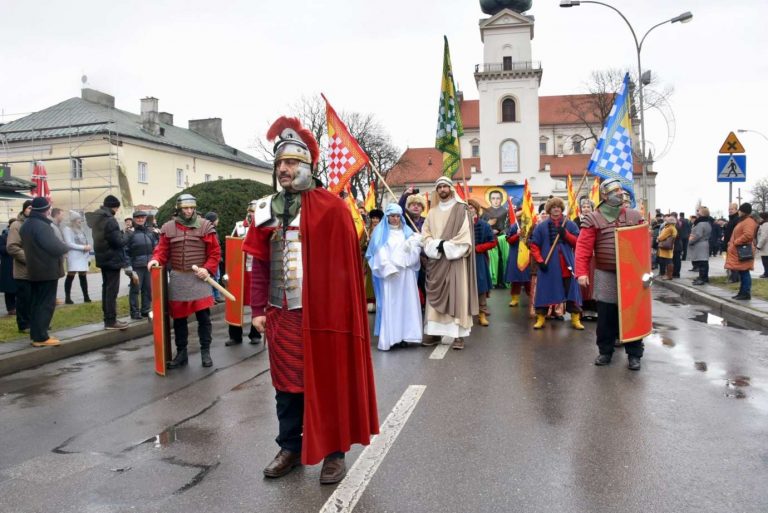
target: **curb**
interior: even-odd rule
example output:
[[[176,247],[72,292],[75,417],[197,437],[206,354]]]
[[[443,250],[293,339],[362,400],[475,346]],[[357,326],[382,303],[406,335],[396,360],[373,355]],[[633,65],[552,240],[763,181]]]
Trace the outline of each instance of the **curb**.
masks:
[[[656,280],[653,285],[659,285],[680,295],[682,298],[706,305],[712,308],[715,314],[721,317],[741,320],[762,328],[768,329],[768,313],[741,305],[734,304],[728,300],[720,298],[704,292],[698,289],[681,284],[674,281]]]
[[[99,330],[83,335],[64,340],[59,346],[39,348],[30,347],[0,356],[0,376],[6,375],[36,367],[70,357],[112,346],[138,338],[144,337],[152,334],[152,325],[149,321],[130,324],[126,330]],[[211,309],[212,314],[224,309],[223,303],[219,305],[214,305]],[[189,323],[193,324],[197,322],[195,316],[190,316]]]

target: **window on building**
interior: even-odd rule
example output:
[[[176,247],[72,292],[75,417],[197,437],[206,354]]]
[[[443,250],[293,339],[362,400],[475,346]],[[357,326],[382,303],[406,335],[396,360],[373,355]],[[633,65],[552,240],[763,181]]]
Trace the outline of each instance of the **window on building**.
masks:
[[[146,162],[138,162],[138,182],[143,183],[148,183],[148,166]]]
[[[184,170],[182,169],[177,169],[176,172],[176,186],[179,188],[184,188]]]
[[[206,182],[210,182],[212,180],[212,176],[209,174],[205,174],[204,177],[204,181]]]
[[[480,148],[479,143],[475,144],[472,144],[471,149],[471,156],[474,158],[481,156],[479,152]]]
[[[539,150],[541,155],[545,155],[547,154],[548,144],[548,138],[544,137],[541,137],[539,143]]]
[[[500,147],[500,160],[501,164],[500,169],[502,173],[519,172],[519,148],[517,142],[510,140],[505,140]]]
[[[503,59],[503,70],[506,71],[512,70],[512,57],[510,56],[504,56]]]
[[[70,158],[70,176],[72,180],[81,180],[83,177],[83,163],[81,158]]]
[[[579,136],[574,136],[572,140],[573,153],[575,154],[579,154],[583,153],[583,146],[584,140]]]
[[[515,100],[511,98],[505,98],[502,103],[502,122],[516,122],[516,107]]]

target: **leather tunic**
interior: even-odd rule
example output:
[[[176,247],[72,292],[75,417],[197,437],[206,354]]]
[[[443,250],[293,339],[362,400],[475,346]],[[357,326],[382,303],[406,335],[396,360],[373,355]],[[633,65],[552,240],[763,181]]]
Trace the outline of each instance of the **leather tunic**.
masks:
[[[215,231],[213,225],[210,221],[202,219],[199,227],[191,230],[184,230],[179,227],[175,220],[170,221],[164,224],[161,229],[161,233],[169,238],[170,248],[170,261],[171,267],[174,271],[185,272],[192,271],[192,265],[202,267],[206,260],[206,247],[203,238],[207,235]]]
[[[594,248],[596,269],[612,272],[616,272],[616,255],[615,238],[614,234],[617,227],[634,226],[643,222],[642,215],[637,210],[627,209],[623,209],[617,218],[613,222],[609,222],[601,212],[597,210],[586,215],[582,222],[582,228],[595,228],[597,233]]]

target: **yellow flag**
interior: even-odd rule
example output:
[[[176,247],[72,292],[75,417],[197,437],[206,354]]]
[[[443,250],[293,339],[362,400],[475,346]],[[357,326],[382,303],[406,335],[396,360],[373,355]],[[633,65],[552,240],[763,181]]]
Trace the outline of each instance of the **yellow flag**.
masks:
[[[365,231],[365,227],[364,222],[359,212],[354,198],[351,193],[351,191],[348,186],[346,190],[347,194],[345,200],[347,202],[357,233],[358,239],[360,239]]]
[[[518,269],[522,272],[530,265],[530,252],[527,241],[531,234],[534,225],[533,210],[534,210],[532,196],[527,179],[525,181],[522,204],[522,212],[519,219],[519,232],[520,236],[518,248],[517,263]]]
[[[376,200],[375,193],[375,183],[371,182],[368,190],[364,204],[364,208],[366,212],[370,212],[371,210],[375,209]]]
[[[596,208],[600,201],[600,195],[599,191],[600,183],[600,178],[597,176],[595,176],[590,192],[590,198]]]
[[[567,177],[567,183],[568,205],[568,216],[570,220],[575,220],[579,215],[580,211],[576,196],[573,187],[572,177],[571,177],[570,172]]]

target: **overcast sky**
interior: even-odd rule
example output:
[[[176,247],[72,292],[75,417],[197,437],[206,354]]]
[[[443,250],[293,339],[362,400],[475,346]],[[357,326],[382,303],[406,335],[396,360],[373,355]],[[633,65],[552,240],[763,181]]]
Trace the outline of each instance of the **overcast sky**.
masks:
[[[392,0],[376,3],[358,0],[300,1],[296,2],[164,0],[110,3],[76,0],[65,2],[0,0],[0,111],[4,122],[79,95],[81,74],[87,74],[89,86],[116,96],[116,107],[138,113],[140,97],[159,97],[160,110],[174,113],[176,125],[185,126],[188,119],[221,116],[227,143],[253,153],[253,141],[299,97],[324,92],[336,109],[375,113],[400,148],[434,145],[443,33],[449,37],[456,78],[467,99],[478,98],[473,76],[474,65],[483,61],[478,22],[483,16],[477,0]],[[607,0],[624,13],[640,34],[656,23],[690,10],[695,16],[691,23],[660,26],[647,38],[642,55],[644,69],[651,69],[664,84],[675,87],[670,103],[676,120],[676,135],[670,151],[654,165],[658,175],[657,206],[691,213],[699,198],[716,212],[726,210],[728,184],[716,184],[716,153],[729,131],[744,127],[768,134],[768,62],[764,56],[768,49],[767,0]],[[583,92],[591,70],[635,66],[635,52],[630,32],[618,15],[603,6],[587,5],[569,9],[558,8],[559,0],[534,0],[530,13],[536,18],[533,58],[543,63],[542,96]],[[748,182],[740,185],[743,197],[754,182],[768,175],[768,141],[756,134],[739,134],[748,154]],[[648,139],[660,152],[667,140],[666,125],[656,113],[648,114]]]

